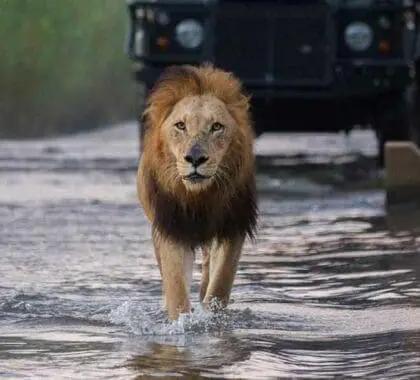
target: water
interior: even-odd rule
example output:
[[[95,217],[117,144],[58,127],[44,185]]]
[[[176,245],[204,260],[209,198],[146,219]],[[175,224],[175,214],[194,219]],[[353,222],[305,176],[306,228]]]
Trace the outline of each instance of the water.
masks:
[[[358,132],[347,139],[343,136],[263,136],[256,144],[256,152],[264,156],[258,158],[258,184],[261,213],[257,242],[246,244],[232,294],[233,301],[225,313],[213,315],[202,310],[198,304],[199,255],[194,276],[193,297],[194,312],[170,324],[161,310],[161,284],[150,241],[150,227],[137,203],[134,183],[137,160],[137,134],[133,123],[103,131],[52,140],[20,142],[2,141],[0,147],[0,379],[133,379],[182,375],[186,378],[297,379],[420,379],[420,239],[411,233],[393,230],[384,208],[384,194],[374,168],[375,141],[370,133]]]

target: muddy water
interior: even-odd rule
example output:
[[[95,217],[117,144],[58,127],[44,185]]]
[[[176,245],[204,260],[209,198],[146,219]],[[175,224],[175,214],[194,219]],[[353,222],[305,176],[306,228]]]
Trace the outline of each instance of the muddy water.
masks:
[[[161,285],[150,242],[150,228],[137,204],[134,184],[137,159],[136,131],[134,125],[129,124],[104,131],[52,140],[21,142],[0,141],[0,378],[21,379],[128,379],[183,375],[187,378],[296,379],[420,379],[420,239],[411,233],[392,231],[384,209],[384,193],[377,178],[372,157],[377,147],[370,133],[356,133],[347,139],[343,136],[263,136],[256,144],[256,152],[263,156],[258,159],[258,184],[261,214],[257,241],[246,245],[233,291],[233,301],[226,313],[215,315],[204,312],[198,305],[199,255],[194,276],[193,299],[195,311],[170,324],[161,310]]]

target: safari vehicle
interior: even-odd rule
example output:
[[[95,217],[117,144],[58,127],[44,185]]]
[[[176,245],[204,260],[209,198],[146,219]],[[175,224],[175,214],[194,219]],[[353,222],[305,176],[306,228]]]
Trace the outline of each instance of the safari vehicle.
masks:
[[[413,121],[413,109],[409,109],[414,99],[416,75],[420,53],[417,41],[419,0],[182,0],[129,0],[127,4],[129,15],[129,30],[125,50],[133,63],[135,79],[144,85],[146,95],[166,65],[211,62],[221,68],[234,72],[243,82],[246,90],[252,97],[252,109],[257,136],[265,132],[330,132],[349,131],[356,126],[374,128],[379,144],[379,161],[382,165],[384,143],[388,140],[407,140],[420,133]]]

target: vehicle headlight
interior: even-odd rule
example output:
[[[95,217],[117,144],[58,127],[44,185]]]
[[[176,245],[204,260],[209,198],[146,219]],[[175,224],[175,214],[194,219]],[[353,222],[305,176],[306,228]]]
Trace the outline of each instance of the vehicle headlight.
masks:
[[[374,1],[375,0],[347,0],[345,4],[349,7],[358,8],[367,8],[373,5]]]
[[[191,19],[181,21],[176,27],[175,30],[176,38],[180,45],[186,48],[190,49],[194,49],[198,47],[202,44],[204,37],[204,32],[203,27],[198,21]]]
[[[373,31],[371,27],[367,24],[363,22],[354,22],[349,24],[346,28],[344,32],[344,37],[345,41],[349,48],[355,51],[359,52],[367,50],[372,44],[373,40]]]
[[[136,55],[138,56],[142,56],[144,53],[144,33],[143,29],[138,29],[135,34],[134,43],[134,50]]]

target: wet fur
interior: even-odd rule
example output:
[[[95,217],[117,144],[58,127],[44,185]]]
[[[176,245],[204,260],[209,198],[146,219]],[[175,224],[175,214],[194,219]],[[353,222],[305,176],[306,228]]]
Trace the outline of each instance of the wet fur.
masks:
[[[247,235],[253,238],[256,218],[255,189],[253,183],[241,185],[234,193],[224,201],[220,201],[219,196],[213,193],[218,189],[211,188],[202,195],[203,199],[185,203],[174,195],[169,193],[162,188],[153,176],[151,176],[148,197],[151,201],[155,216],[154,225],[162,235],[168,236],[182,244],[195,248],[210,243],[213,238],[220,242],[231,239],[239,235]]]
[[[200,292],[202,300],[207,301],[213,296],[227,303],[243,241],[247,236],[253,238],[257,220],[257,209],[253,149],[253,131],[249,111],[249,99],[243,94],[239,80],[231,74],[208,65],[198,67],[188,66],[177,66],[168,68],[158,81],[149,95],[146,110],[143,116],[143,130],[142,155],[138,173],[138,191],[140,201],[153,227],[153,233],[156,255],[163,279],[170,316],[173,320],[180,312],[189,310],[189,300],[185,296],[182,289],[177,293],[169,283],[165,288],[165,272],[162,267],[173,265],[175,273],[178,264],[176,255],[185,255],[183,251],[204,248],[205,259],[213,262],[213,268],[217,267],[213,280],[211,274],[211,263],[203,269],[203,278],[207,278]],[[225,174],[222,180],[214,182],[207,188],[197,193],[188,192],[180,179],[174,173],[174,169],[166,143],[161,137],[160,128],[176,104],[186,96],[212,94],[222,101],[239,127],[236,136],[231,142],[223,163]],[[186,284],[178,278],[171,283],[182,287]],[[210,284],[213,290],[213,295],[205,293]],[[222,251],[216,256],[217,249]]]

